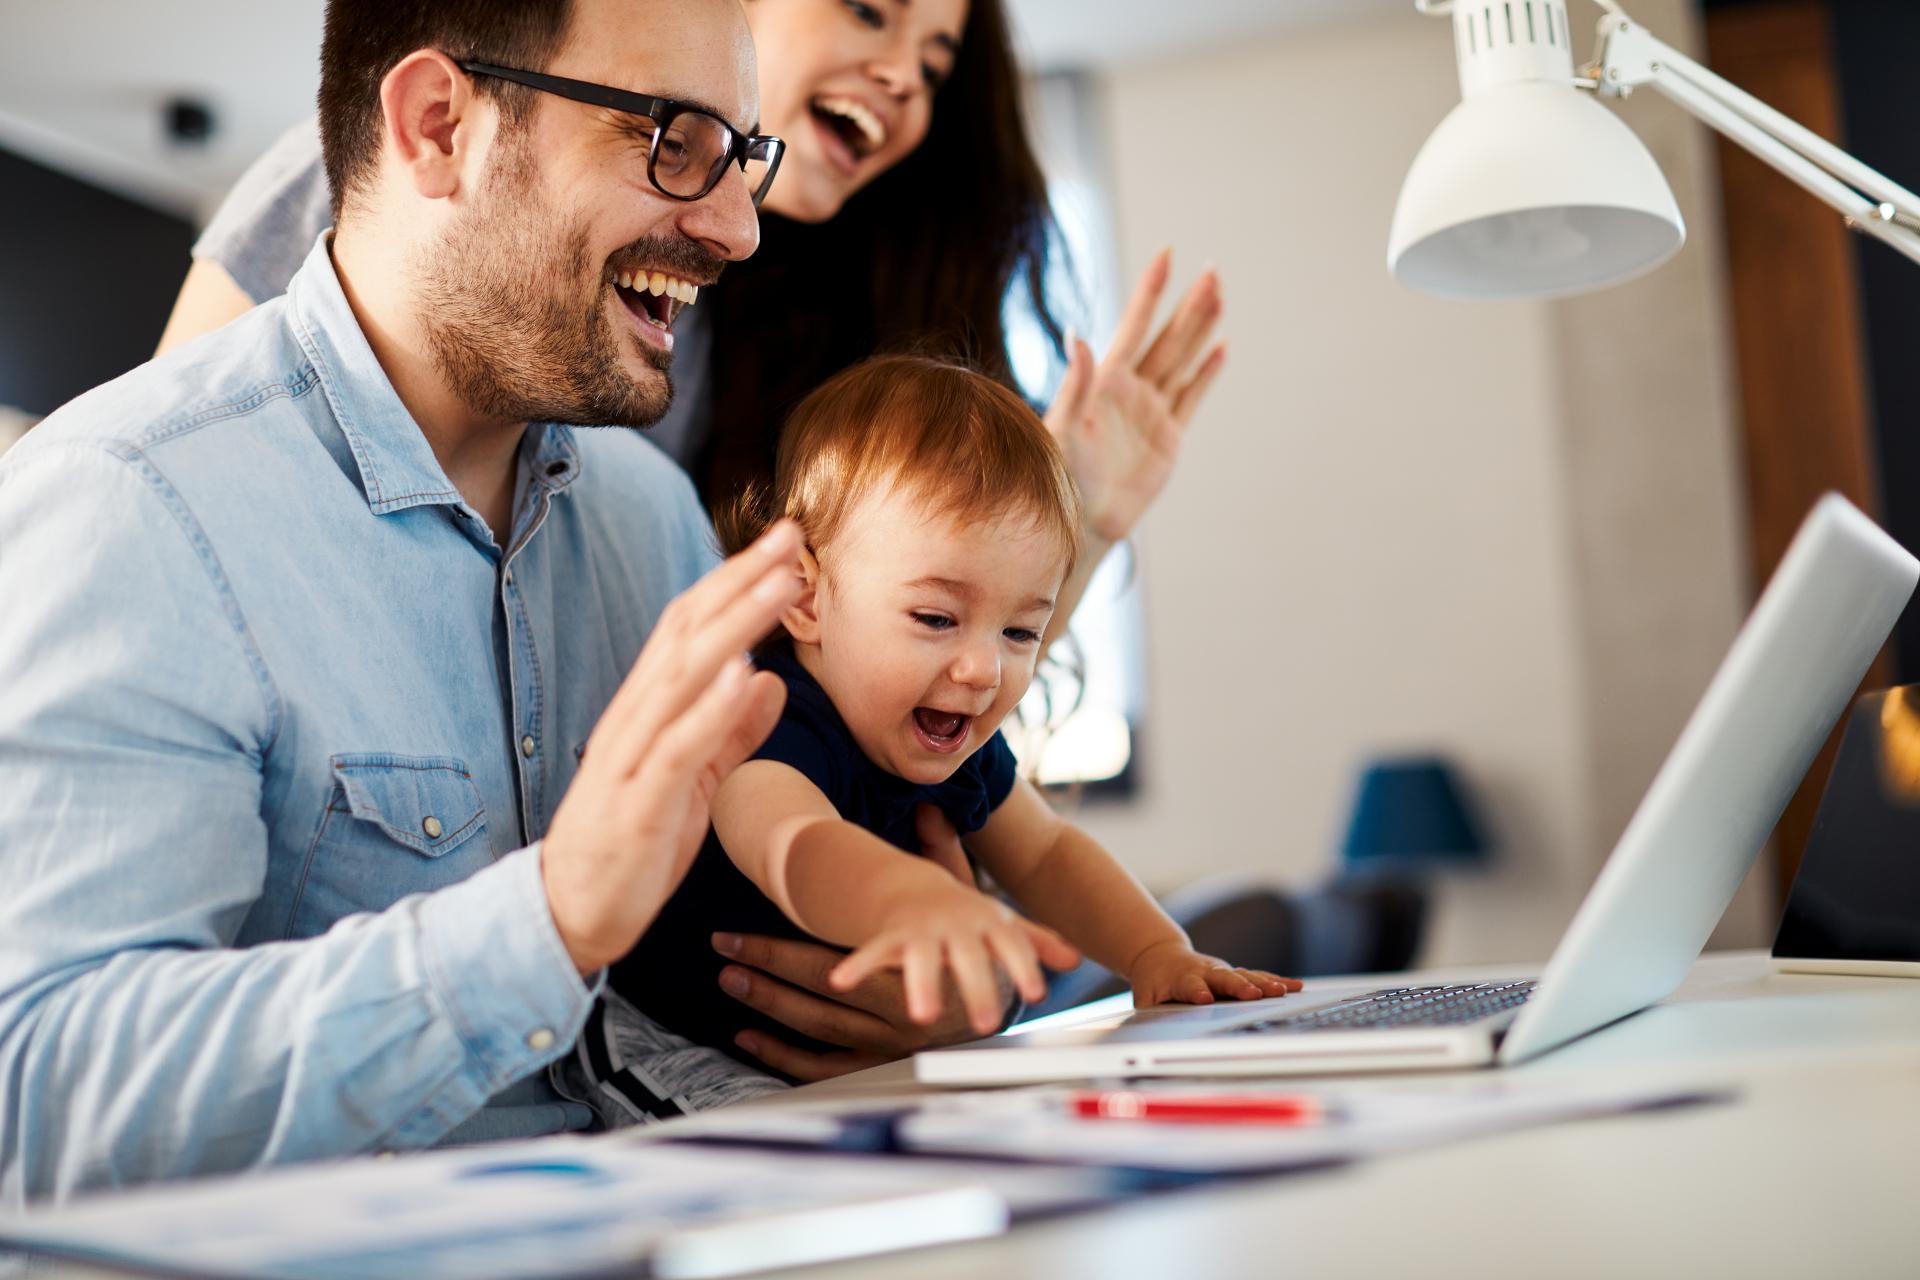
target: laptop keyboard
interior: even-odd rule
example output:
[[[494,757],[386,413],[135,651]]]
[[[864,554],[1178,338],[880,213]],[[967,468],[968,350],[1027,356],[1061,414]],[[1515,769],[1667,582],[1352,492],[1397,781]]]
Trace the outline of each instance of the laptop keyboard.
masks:
[[[1467,1024],[1522,1006],[1534,989],[1534,979],[1508,982],[1455,984],[1380,989],[1324,1008],[1300,1014],[1277,1017],[1235,1028],[1235,1033],[1265,1033],[1322,1030],[1344,1030]]]

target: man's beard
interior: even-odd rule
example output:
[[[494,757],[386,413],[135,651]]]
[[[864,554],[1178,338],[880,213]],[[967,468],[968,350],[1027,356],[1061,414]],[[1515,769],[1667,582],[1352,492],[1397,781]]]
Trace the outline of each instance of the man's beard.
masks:
[[[428,352],[453,391],[475,413],[500,420],[645,427],[662,418],[672,400],[671,356],[630,333],[619,333],[608,319],[602,264],[590,263],[587,221],[579,217],[569,225],[543,201],[529,149],[522,142],[503,140],[506,149],[491,167],[478,200],[413,267],[415,293]],[[717,273],[718,261],[686,241],[648,239],[623,248],[620,257],[676,262],[697,255]],[[622,344],[658,372],[634,376],[621,363]]]

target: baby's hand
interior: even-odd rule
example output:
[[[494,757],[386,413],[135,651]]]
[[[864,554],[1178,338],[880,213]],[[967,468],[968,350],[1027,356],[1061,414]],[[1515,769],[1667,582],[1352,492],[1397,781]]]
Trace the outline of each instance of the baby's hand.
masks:
[[[1063,971],[1079,963],[1078,953],[1051,930],[1023,918],[988,895],[956,885],[952,890],[923,896],[886,916],[879,932],[835,967],[828,980],[836,990],[849,991],[877,970],[901,969],[909,1017],[923,1025],[933,1022],[942,1010],[942,970],[951,970],[974,1031],[990,1035],[1005,1017],[1005,1000],[994,969],[1002,969],[1027,1001],[1039,1001],[1046,993],[1039,965]]]
[[[1135,1006],[1142,1008],[1166,1002],[1209,1004],[1217,997],[1247,1000],[1279,996],[1300,990],[1303,984],[1297,979],[1280,977],[1264,971],[1234,968],[1218,958],[1198,953],[1182,943],[1167,941],[1150,946],[1137,957],[1128,976],[1133,989]]]

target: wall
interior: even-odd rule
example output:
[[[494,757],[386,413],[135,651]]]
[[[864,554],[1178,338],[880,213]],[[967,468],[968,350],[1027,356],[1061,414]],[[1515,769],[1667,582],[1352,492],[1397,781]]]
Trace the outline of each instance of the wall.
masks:
[[[1156,887],[1232,871],[1303,885],[1331,874],[1356,766],[1380,750],[1437,748],[1457,758],[1484,801],[1501,850],[1489,874],[1448,883],[1427,956],[1436,962],[1538,957],[1550,949],[1610,845],[1736,625],[1743,597],[1729,437],[1730,413],[1706,150],[1670,107],[1651,124],[1695,236],[1676,263],[1631,289],[1562,304],[1448,303],[1403,290],[1383,266],[1387,233],[1402,176],[1426,135],[1457,99],[1448,25],[1409,13],[1106,74],[1100,85],[1123,271],[1137,273],[1160,244],[1175,243],[1186,273],[1212,258],[1226,279],[1232,357],[1189,441],[1179,475],[1138,539],[1149,622],[1150,711],[1141,736],[1143,795],[1130,807],[1087,806],[1081,819]],[[1688,30],[1683,5],[1671,0],[1637,15],[1673,37]],[[1620,401],[1615,380],[1651,361],[1654,383]]]
[[[81,392],[116,377],[151,357],[187,266],[194,229],[185,222],[0,149],[0,329],[0,402],[42,416]]]

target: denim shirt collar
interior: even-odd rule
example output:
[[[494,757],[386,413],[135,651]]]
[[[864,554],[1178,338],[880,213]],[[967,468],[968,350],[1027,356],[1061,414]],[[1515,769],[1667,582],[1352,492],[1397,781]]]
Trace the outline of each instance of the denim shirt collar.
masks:
[[[295,335],[314,370],[359,472],[362,488],[373,514],[383,515],[421,505],[459,505],[465,500],[447,476],[421,430],[399,398],[362,331],[341,286],[330,253],[332,230],[323,232],[287,288],[288,304]],[[530,424],[520,452],[529,481],[555,493],[567,489],[580,473],[580,462],[571,427],[561,424]]]

